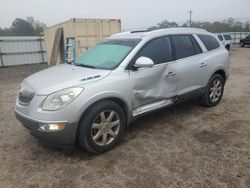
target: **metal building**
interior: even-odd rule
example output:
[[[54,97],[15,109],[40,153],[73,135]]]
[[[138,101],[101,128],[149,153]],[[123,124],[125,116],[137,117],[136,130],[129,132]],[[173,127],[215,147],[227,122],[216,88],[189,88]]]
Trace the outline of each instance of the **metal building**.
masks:
[[[48,63],[51,64],[59,63],[63,62],[64,56],[63,50],[65,45],[66,39],[68,37],[74,37],[76,45],[76,54],[77,56],[84,51],[90,47],[91,47],[97,43],[113,34],[121,32],[121,20],[117,19],[87,19],[74,18],[62,23],[46,28],[44,32],[44,36],[46,43],[46,47],[48,59]],[[60,27],[62,30],[62,42],[60,43],[56,40],[60,40],[56,37],[56,33]],[[58,55],[53,49],[53,48],[59,49]],[[52,54],[57,56],[56,58],[52,58]],[[55,62],[52,62],[51,57],[53,60],[56,59]],[[58,42],[58,46],[54,45]]]

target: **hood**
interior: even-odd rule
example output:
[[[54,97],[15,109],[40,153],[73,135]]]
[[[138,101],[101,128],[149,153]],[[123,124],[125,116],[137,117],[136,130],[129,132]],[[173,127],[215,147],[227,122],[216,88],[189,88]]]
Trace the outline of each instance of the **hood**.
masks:
[[[25,82],[29,85],[36,90],[36,94],[41,95],[46,95],[62,89],[63,89],[76,86],[83,85],[90,82],[99,80],[107,76],[111,73],[111,70],[104,70],[94,69],[76,66],[65,64],[59,64],[61,65],[54,66],[36,73],[26,78],[24,81]]]

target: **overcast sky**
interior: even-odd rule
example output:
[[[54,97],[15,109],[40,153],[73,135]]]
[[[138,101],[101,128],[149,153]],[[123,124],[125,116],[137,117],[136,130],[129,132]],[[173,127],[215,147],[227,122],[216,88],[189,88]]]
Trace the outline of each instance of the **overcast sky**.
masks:
[[[200,21],[207,21],[222,20],[230,17],[234,17],[243,20],[250,20],[250,0],[121,0],[123,1],[115,0],[0,0],[0,27],[9,27],[15,18],[24,18],[27,16],[33,16],[34,18],[43,22],[48,26],[67,20],[74,17],[83,18],[118,18],[122,20],[122,24],[123,30],[146,28],[155,25],[159,22],[166,19],[170,21],[175,21],[179,23],[185,22],[188,18],[188,11],[193,9],[193,20]]]

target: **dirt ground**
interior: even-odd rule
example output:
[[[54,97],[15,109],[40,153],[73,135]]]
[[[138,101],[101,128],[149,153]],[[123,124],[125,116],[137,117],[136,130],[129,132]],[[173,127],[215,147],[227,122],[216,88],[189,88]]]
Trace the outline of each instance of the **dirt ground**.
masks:
[[[89,154],[78,147],[70,152],[45,146],[39,141],[31,136],[27,130],[15,119],[14,111],[16,92],[22,79],[34,72],[46,68],[46,65],[34,65],[4,68],[0,68],[0,187],[5,188],[12,187],[29,188],[41,187],[66,188],[77,187],[162,187],[191,187],[204,188],[208,187],[219,188],[227,187],[232,188],[250,187],[250,48],[239,48],[235,47],[232,51],[231,58],[231,74],[225,88],[225,94],[220,104],[214,108],[204,108],[195,101],[191,101],[181,104],[169,109],[162,110],[137,120],[129,127],[124,138],[119,146],[107,153],[98,156]]]

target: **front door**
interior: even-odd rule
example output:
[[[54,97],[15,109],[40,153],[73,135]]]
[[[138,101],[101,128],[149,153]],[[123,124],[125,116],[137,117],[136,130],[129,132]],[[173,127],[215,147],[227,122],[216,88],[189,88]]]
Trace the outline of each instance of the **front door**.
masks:
[[[130,70],[130,78],[133,102],[133,108],[135,113],[139,114],[151,109],[154,109],[161,106],[171,102],[167,100],[176,95],[178,82],[178,76],[175,69],[176,63],[173,59],[172,53],[171,42],[170,37],[167,36],[154,39],[145,44],[139,52],[132,61],[131,64],[133,65],[139,57],[147,57],[153,60],[154,66],[147,68],[143,68],[135,70]]]

